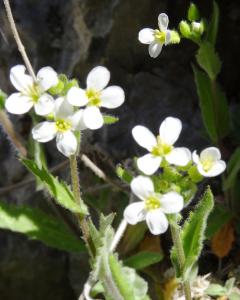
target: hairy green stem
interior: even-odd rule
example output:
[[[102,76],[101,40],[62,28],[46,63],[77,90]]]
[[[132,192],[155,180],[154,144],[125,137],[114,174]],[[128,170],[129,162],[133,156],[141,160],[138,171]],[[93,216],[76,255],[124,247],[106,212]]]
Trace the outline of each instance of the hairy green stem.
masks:
[[[81,206],[85,205],[84,204],[82,199],[81,196],[78,171],[77,160],[76,155],[72,155],[69,160],[70,160],[71,177],[72,185],[73,192],[75,201]],[[82,232],[84,241],[85,241],[91,254],[93,254],[92,251],[92,247],[91,238],[89,232],[88,224],[87,219],[83,216],[79,214],[77,216],[79,223],[80,228]]]
[[[170,226],[173,243],[176,249],[176,252],[177,258],[181,273],[182,274],[185,262],[185,256],[182,241],[180,236],[180,232],[179,228],[177,224],[171,224]],[[183,288],[186,300],[190,300],[192,299],[191,295],[191,291],[190,284],[189,280],[183,280]]]

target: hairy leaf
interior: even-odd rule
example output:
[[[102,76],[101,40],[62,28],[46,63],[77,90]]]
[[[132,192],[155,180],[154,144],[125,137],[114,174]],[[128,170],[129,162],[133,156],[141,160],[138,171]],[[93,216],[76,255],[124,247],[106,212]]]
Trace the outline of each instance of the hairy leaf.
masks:
[[[81,206],[77,203],[75,202],[73,194],[69,187],[63,182],[61,182],[55,177],[51,174],[43,167],[40,169],[34,161],[25,159],[20,159],[23,163],[35,176],[37,178],[42,182],[47,189],[50,194],[55,200],[60,205],[74,213],[78,213],[83,215],[87,214],[87,210],[85,206]]]
[[[174,246],[171,253],[171,258],[178,272],[177,276],[189,276],[193,265],[197,261],[203,247],[203,241],[205,237],[205,232],[207,224],[207,220],[209,215],[213,208],[214,203],[213,200],[213,196],[209,187],[208,187],[206,191],[194,211],[190,213],[189,218],[185,222],[183,228],[181,232],[181,237],[183,244],[184,251],[185,257],[185,264],[183,274],[180,274],[180,270],[177,261],[176,250]]]
[[[220,138],[222,138],[228,134],[230,129],[230,117],[229,110],[226,98],[219,85],[211,81],[205,73],[201,71],[194,67],[193,66],[194,75],[197,88],[197,91],[200,102],[200,106],[203,120],[205,127],[212,141],[215,142]]]
[[[9,230],[27,235],[30,239],[37,239],[49,246],[63,250],[76,252],[85,251],[85,247],[83,242],[79,239],[75,237],[69,229],[61,222],[55,218],[48,215],[39,209],[26,206],[18,206],[0,202],[0,228]]]
[[[203,42],[205,43],[202,43],[196,55],[196,59],[198,63],[205,71],[211,79],[211,80],[215,80],[221,69],[221,62],[219,57],[214,48],[212,44],[208,42]]]

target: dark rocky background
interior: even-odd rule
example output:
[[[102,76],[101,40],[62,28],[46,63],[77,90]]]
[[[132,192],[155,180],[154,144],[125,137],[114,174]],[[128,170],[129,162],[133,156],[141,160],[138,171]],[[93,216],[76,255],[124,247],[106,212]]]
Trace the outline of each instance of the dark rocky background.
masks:
[[[171,29],[177,26],[180,20],[185,17],[189,2],[181,0],[61,0],[12,0],[13,11],[19,31],[35,69],[48,65],[52,66],[57,72],[78,78],[83,84],[89,70],[99,64],[107,66],[111,71],[111,83],[120,85],[126,90],[126,103],[115,112],[121,120],[116,124],[85,135],[84,151],[88,153],[99,152],[110,158],[115,163],[139,153],[139,149],[131,137],[131,128],[137,124],[144,124],[156,132],[163,118],[170,115],[178,117],[183,121],[183,133],[179,142],[191,148],[200,147],[208,144],[201,120],[191,66],[196,48],[191,42],[184,41],[179,45],[166,47],[158,58],[154,60],[149,57],[146,46],[139,43],[137,39],[138,31],[144,27],[156,27],[158,14],[165,11],[169,16]],[[86,258],[82,259],[82,255],[69,254],[49,248],[36,241],[30,241],[18,234],[0,231],[0,299],[7,300],[43,300],[63,300],[76,299],[87,275]],[[239,98],[239,77],[240,61],[239,57],[240,13],[239,1],[220,0],[221,18],[217,48],[223,61],[223,68],[220,79],[230,101],[234,106]],[[13,89],[8,80],[10,67],[22,62],[8,25],[2,3],[0,9],[0,87],[7,93],[11,93]],[[14,150],[3,132],[0,133],[0,183],[1,187],[21,181],[27,174],[16,158]],[[47,207],[42,193],[34,193],[34,186],[29,185],[11,193],[2,195],[1,199],[14,203],[29,203],[34,206]],[[27,137],[30,127],[28,117],[11,117],[21,136]],[[54,144],[46,146],[50,165],[54,165],[64,158],[56,152]],[[196,1],[201,9],[202,15],[209,16],[211,11],[211,1]],[[62,174],[68,178],[68,172]]]

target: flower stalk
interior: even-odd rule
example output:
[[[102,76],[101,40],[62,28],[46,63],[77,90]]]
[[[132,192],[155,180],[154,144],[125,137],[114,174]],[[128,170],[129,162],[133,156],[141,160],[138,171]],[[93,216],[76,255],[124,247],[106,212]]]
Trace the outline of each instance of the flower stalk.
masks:
[[[185,262],[185,256],[182,242],[180,234],[179,225],[178,227],[177,223],[173,224],[171,222],[170,226],[173,243],[176,249],[176,252],[177,258],[181,273],[182,274]],[[183,288],[186,300],[192,300],[191,293],[190,283],[188,279],[184,280],[183,281]]]

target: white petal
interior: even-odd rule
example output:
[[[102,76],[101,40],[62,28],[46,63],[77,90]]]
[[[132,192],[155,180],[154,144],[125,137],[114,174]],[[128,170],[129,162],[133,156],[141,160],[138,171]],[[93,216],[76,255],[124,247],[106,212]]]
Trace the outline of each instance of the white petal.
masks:
[[[121,106],[125,99],[125,95],[123,90],[121,87],[117,86],[110,86],[108,87],[102,91],[101,96],[101,106],[107,108],[112,109]]]
[[[161,44],[157,41],[152,41],[154,42],[150,43],[149,47],[148,51],[149,49],[149,54],[152,58],[156,58],[161,52],[163,44]]]
[[[160,199],[161,208],[163,212],[169,214],[173,213],[177,213],[181,211],[184,205],[184,201],[182,196],[179,194],[175,192],[171,192],[164,194]]]
[[[128,205],[124,211],[124,217],[126,221],[130,224],[134,225],[138,223],[139,222],[143,221],[145,218],[144,202],[140,201],[142,202],[131,203],[133,204]]]
[[[220,159],[221,159],[221,154],[218,148],[214,147],[210,147],[205,149],[200,153],[200,159],[201,161],[208,160],[216,161]]]
[[[143,29],[139,32],[138,37],[139,41],[144,44],[149,44],[153,42],[155,38],[154,37],[154,30],[150,28],[145,28]]]
[[[161,123],[160,127],[159,132],[161,138],[164,142],[165,143],[169,145],[173,145],[177,140],[179,136],[182,129],[182,125],[181,121],[178,118],[168,117]]]
[[[157,210],[152,210],[146,213],[146,222],[148,226],[151,233],[155,235],[158,235],[163,233],[166,232],[166,231],[168,227],[168,221],[166,217],[163,212],[159,209],[155,209]]]
[[[184,147],[180,147],[178,148],[174,148],[170,153],[165,156],[166,160],[171,164],[173,164],[179,166],[186,166],[189,162],[191,159],[191,154],[190,150]]]
[[[200,159],[199,155],[198,155],[196,150],[194,150],[192,154],[192,159],[195,164],[198,164],[200,160]]]
[[[37,140],[39,142],[47,142],[53,139],[56,135],[57,129],[55,125],[55,122],[51,122],[45,121],[46,122],[42,122],[36,125],[32,130],[33,139]]]
[[[60,119],[65,119],[73,114],[74,112],[73,106],[64,98],[62,97],[60,97],[55,100],[53,112],[54,112],[55,118]]]
[[[164,13],[160,13],[162,14],[159,14],[158,19],[158,24],[161,31],[166,31],[168,27],[169,20],[168,16]]]
[[[167,30],[166,32],[165,43],[163,44],[168,45],[170,43],[171,39],[171,30]]]
[[[103,118],[101,113],[98,107],[94,106],[88,106],[84,111],[83,118],[84,124],[85,122],[86,127],[93,130],[98,129],[102,127],[104,122],[103,123]]]
[[[28,91],[29,87],[31,87],[32,86],[34,81],[33,80],[31,76],[25,74],[26,68],[25,66],[21,65],[17,65],[13,67],[12,67],[10,71],[10,80],[14,87],[19,91],[24,92]]]
[[[69,103],[74,106],[83,106],[87,104],[88,102],[88,98],[86,94],[85,90],[82,89],[77,87],[72,87],[68,92],[66,98]]]
[[[162,158],[158,156],[154,156],[150,153],[138,158],[137,163],[138,168],[144,173],[147,175],[151,175],[156,172],[159,167],[162,160]]]
[[[109,82],[110,78],[110,73],[107,68],[100,66],[93,68],[90,72],[87,77],[87,89],[91,88],[96,90],[99,91],[105,88]]]
[[[224,161],[220,160],[216,162],[215,162],[211,169],[208,171],[207,172],[203,170],[202,165],[199,163],[197,166],[199,173],[205,177],[214,177],[220,175],[226,168],[226,163]]]
[[[153,147],[157,145],[157,141],[156,138],[149,129],[143,126],[139,125],[137,126],[135,126],[132,130],[132,134],[136,142],[142,147],[148,150],[149,151],[151,151]]]
[[[53,111],[54,107],[54,100],[52,96],[48,94],[44,94],[38,99],[37,103],[34,104],[34,108],[36,113],[37,114],[42,116],[50,114]]]
[[[6,110],[11,113],[14,114],[23,114],[27,112],[32,108],[33,104],[32,99],[26,96],[24,96],[20,93],[13,93],[13,94],[9,96],[6,100],[5,105]]]
[[[139,175],[141,176],[138,176],[131,181],[131,189],[132,191],[139,199],[144,200],[151,194],[154,192],[154,188],[152,180],[148,177],[144,176]]]
[[[56,137],[56,141],[57,147],[60,152],[67,157],[71,157],[70,156],[75,154],[77,150],[77,140],[74,134],[73,134],[70,130],[63,133],[58,132]]]
[[[84,110],[82,109],[80,110],[79,110],[73,114],[74,115],[68,118],[68,119],[72,125],[72,128],[75,130],[81,130],[79,131],[86,129],[86,126],[83,120],[83,116]]]
[[[44,92],[51,88],[52,87],[57,85],[59,80],[58,81],[58,76],[56,72],[50,67],[43,67],[38,71],[37,76],[38,84],[42,92]]]

